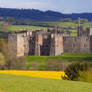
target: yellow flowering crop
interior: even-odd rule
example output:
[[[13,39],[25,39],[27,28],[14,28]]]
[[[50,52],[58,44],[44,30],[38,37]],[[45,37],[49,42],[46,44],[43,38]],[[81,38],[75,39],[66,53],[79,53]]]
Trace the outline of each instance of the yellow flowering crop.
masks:
[[[45,78],[58,79],[63,79],[61,77],[65,75],[65,73],[61,71],[25,71],[11,70],[0,70],[0,73],[3,74],[7,74],[20,75],[27,76],[36,77]]]

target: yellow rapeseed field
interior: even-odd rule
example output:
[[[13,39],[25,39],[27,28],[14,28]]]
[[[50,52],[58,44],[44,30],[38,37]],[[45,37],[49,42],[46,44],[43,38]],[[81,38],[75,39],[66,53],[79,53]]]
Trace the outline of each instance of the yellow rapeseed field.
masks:
[[[0,70],[0,73],[3,74],[7,74],[20,75],[26,76],[37,77],[44,78],[57,79],[63,79],[61,77],[65,75],[66,74],[62,71],[25,71],[11,70]]]

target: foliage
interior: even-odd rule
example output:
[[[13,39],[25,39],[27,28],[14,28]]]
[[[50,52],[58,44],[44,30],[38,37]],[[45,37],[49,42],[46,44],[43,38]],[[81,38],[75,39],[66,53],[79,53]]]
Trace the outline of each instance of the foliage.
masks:
[[[4,65],[5,69],[26,69],[26,64],[25,61],[26,63],[26,58],[24,57],[18,58],[14,56],[9,53],[7,44],[6,40],[2,39],[0,39],[0,53],[2,53],[4,55],[5,59],[5,64]],[[18,65],[18,66],[17,67],[17,65]]]
[[[59,21],[63,22],[71,22],[73,20],[70,18],[64,18]]]
[[[12,75],[0,74],[0,92],[92,92],[92,85],[91,83],[77,82],[66,81],[53,79],[36,78],[32,77],[18,76]]]
[[[87,63],[80,63],[76,62],[75,64],[75,62],[70,65],[65,69],[65,73],[67,76],[67,78],[65,76],[64,79],[67,79],[68,78],[70,80],[78,80],[79,75],[79,71],[87,71],[88,69],[89,68]]]
[[[88,71],[84,72],[86,71],[82,72],[80,70],[79,74],[78,81],[88,82],[92,83],[92,73],[91,73]]]
[[[89,22],[88,21],[88,19],[80,19],[80,22],[81,24]],[[79,19],[74,21],[75,23],[79,23]]]
[[[10,26],[10,24],[6,22],[2,22],[0,25],[0,29],[3,31],[9,30],[8,29]]]
[[[79,17],[84,18],[85,18],[91,21],[92,20],[90,16],[92,16],[92,13],[79,13],[67,14],[63,14],[58,12],[52,11],[48,10],[50,11],[44,11],[46,12],[35,9],[14,9],[4,8],[0,8],[0,16],[5,18],[10,17],[14,17],[16,19],[30,19],[36,21],[55,21],[65,18],[72,18],[70,19],[75,20],[79,18]]]
[[[4,69],[5,62],[5,58],[3,54],[1,52],[0,55],[0,69]]]

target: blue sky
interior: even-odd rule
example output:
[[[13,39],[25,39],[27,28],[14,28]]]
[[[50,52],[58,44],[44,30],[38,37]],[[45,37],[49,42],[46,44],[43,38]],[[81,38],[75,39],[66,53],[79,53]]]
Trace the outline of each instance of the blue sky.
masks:
[[[44,11],[47,10],[51,10],[58,11],[64,13],[73,13],[78,12],[76,13],[83,12],[92,12],[92,0],[0,0],[0,7],[11,8],[27,8],[25,9],[30,8],[39,9]]]

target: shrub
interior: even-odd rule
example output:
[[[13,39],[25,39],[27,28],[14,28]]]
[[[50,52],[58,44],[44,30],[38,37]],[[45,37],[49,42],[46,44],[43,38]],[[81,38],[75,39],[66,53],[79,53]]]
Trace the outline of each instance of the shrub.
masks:
[[[62,78],[64,79],[73,80],[75,80],[73,81],[78,80],[79,75],[79,71],[84,71],[88,70],[88,64],[86,63],[82,63],[82,64],[77,62],[75,63],[73,63],[66,68],[65,70],[65,74],[66,74],[68,78],[64,77]]]
[[[92,73],[88,72],[81,72],[80,70],[79,74],[78,81],[89,82],[91,82],[92,84]]]
[[[0,55],[0,69],[4,69],[5,62],[5,58],[3,54],[1,52]]]

